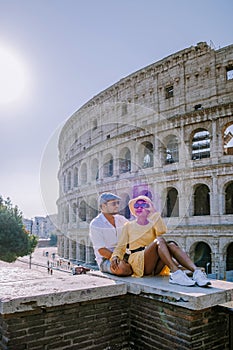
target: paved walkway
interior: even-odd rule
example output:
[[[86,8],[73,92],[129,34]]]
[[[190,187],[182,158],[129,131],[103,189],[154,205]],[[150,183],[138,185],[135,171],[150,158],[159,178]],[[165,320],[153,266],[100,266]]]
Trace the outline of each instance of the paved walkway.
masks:
[[[0,261],[0,267],[8,267],[14,269],[18,268],[18,267],[33,271],[36,271],[43,275],[54,275],[61,274],[61,272],[66,273],[72,273],[72,264],[69,265],[68,261],[62,260],[58,257],[57,252],[57,247],[44,247],[42,248],[36,248],[32,254],[30,260],[30,256],[26,256],[18,258],[15,262],[11,263]],[[30,262],[31,259],[31,264]]]

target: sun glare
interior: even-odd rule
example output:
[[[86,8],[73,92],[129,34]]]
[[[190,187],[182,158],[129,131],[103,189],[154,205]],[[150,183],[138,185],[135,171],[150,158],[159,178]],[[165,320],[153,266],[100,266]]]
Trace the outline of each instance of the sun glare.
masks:
[[[23,98],[25,91],[27,83],[27,73],[24,65],[21,58],[15,53],[7,48],[0,46],[0,105],[8,104],[9,103]]]

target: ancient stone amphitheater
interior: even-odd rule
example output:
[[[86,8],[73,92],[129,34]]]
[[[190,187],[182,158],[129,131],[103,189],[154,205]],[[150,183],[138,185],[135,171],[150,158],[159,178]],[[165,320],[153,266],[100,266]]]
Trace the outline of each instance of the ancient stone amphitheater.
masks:
[[[121,213],[129,218],[128,202],[130,198],[142,193],[151,196],[167,224],[168,228],[167,239],[171,239],[180,244],[197,264],[205,268],[207,273],[217,278],[233,280],[233,45],[216,50],[210,47],[203,41],[194,46],[184,49],[129,75],[95,96],[70,117],[62,129],[59,139],[59,197],[57,201],[59,222],[58,249],[60,256],[78,262],[94,264],[95,260],[88,233],[90,220],[98,213],[97,196],[104,191],[112,191],[121,197]]]

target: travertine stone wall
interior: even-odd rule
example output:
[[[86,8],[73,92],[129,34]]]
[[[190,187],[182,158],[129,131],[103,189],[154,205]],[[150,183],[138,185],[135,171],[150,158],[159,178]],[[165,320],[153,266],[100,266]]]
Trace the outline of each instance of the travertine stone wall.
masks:
[[[205,43],[198,44],[173,54],[122,79],[118,82],[95,96],[70,117],[61,131],[59,141],[59,151],[60,167],[58,175],[60,187],[60,192],[58,200],[59,232],[58,246],[60,255],[67,258],[88,263],[94,263],[94,256],[88,234],[89,223],[98,211],[97,196],[104,191],[113,191],[122,197],[122,214],[126,212],[127,201],[135,194],[135,188],[142,186],[149,189],[168,226],[167,238],[175,240],[194,258],[197,243],[206,243],[210,249],[211,261],[211,272],[219,278],[226,278],[226,269],[233,242],[232,236],[233,228],[233,211],[226,212],[226,196],[232,196],[233,148],[224,149],[224,134],[233,123],[233,79],[227,78],[227,72],[233,70],[233,45],[215,51]],[[208,133],[209,146],[206,158],[194,159],[193,138],[201,129]],[[208,189],[209,213],[204,215],[195,209],[196,190],[200,185]],[[176,193],[176,203],[173,208],[173,214],[169,213],[168,197],[171,190]],[[172,150],[174,158],[172,162],[165,158],[167,150]]]

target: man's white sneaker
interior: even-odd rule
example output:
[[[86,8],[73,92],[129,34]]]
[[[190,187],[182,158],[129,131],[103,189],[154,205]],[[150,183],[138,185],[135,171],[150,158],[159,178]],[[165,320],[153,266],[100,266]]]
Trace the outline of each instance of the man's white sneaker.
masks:
[[[208,279],[205,273],[201,270],[195,270],[193,274],[193,279],[196,283],[198,286],[203,287],[210,285],[211,285],[211,283]]]
[[[184,286],[193,286],[195,285],[195,281],[190,278],[181,270],[177,270],[176,272],[170,274],[169,282],[173,284],[176,284]]]

